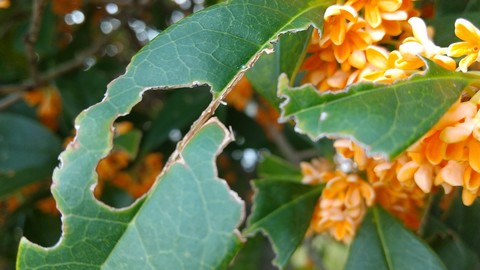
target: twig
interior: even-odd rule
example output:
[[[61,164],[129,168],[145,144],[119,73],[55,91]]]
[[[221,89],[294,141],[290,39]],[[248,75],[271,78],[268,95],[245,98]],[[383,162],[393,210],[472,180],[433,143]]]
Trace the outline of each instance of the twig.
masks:
[[[37,85],[39,84],[38,60],[38,57],[35,51],[35,45],[37,41],[40,28],[41,24],[42,17],[46,2],[43,0],[35,0],[34,5],[33,3],[32,17],[30,25],[28,32],[25,37],[25,45],[26,53],[29,64],[30,74],[34,84]]]
[[[39,76],[38,80],[36,85],[32,80],[23,81],[25,82],[19,84],[11,85],[0,86],[0,94],[10,94],[0,101],[0,110],[4,109],[13,104],[13,103],[21,98],[23,92],[24,92],[44,84],[62,75],[83,65],[85,59],[95,54],[102,48],[107,39],[103,38],[98,41],[94,43],[91,47],[81,52],[74,58],[68,61],[61,64]]]
[[[430,212],[432,208],[434,200],[434,196],[430,195],[428,195],[427,204],[424,210],[420,224],[420,225],[418,229],[417,234],[421,236],[424,236],[426,228],[427,223],[428,225],[428,221],[430,214]]]
[[[76,56],[72,59],[59,65],[55,68],[51,70],[46,72],[45,74],[41,76],[41,82],[44,83],[49,81],[57,77],[77,68],[82,66],[87,58],[92,56],[96,54],[103,46],[106,42],[106,38],[102,38],[96,42],[90,47],[81,52]]]
[[[269,124],[268,123],[267,128],[269,132],[272,136],[272,138],[279,150],[286,159],[293,164],[297,164],[300,163],[301,159],[298,155],[297,151],[294,149],[282,133],[277,130],[273,124]]]
[[[0,110],[2,110],[8,107],[13,104],[17,101],[21,99],[23,95],[22,96],[22,92],[14,92],[9,95],[1,100],[0,101]]]

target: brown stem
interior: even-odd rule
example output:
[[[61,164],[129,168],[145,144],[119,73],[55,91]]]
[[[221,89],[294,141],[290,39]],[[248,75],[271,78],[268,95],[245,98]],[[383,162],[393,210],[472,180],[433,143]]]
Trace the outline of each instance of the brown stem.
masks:
[[[20,93],[20,98],[22,92],[27,91],[36,87],[40,85],[45,84],[50,81],[83,65],[85,59],[94,55],[102,48],[106,41],[104,38],[92,44],[92,46],[77,54],[77,56],[73,58],[38,76],[37,84],[31,80],[24,81],[23,83],[12,85],[8,85],[0,86],[0,94],[11,94],[0,101],[0,110],[4,109],[19,99],[17,95],[12,95],[16,93]],[[13,99],[14,96],[17,99]]]
[[[291,145],[288,141],[286,137],[272,124],[268,124],[267,127],[269,132],[272,136],[273,142],[275,143],[279,150],[286,159],[291,163],[296,165],[300,163],[301,159],[298,154],[297,152]]]
[[[35,51],[35,45],[37,41],[40,29],[42,17],[46,2],[43,0],[35,0],[33,5],[32,16],[30,26],[24,40],[25,44],[26,54],[28,60],[30,73],[32,79],[34,84],[37,85],[39,84],[38,59],[38,57]]]
[[[22,98],[22,92],[16,92],[9,94],[9,95],[1,100],[0,101],[0,110],[2,110],[8,107],[16,102]]]

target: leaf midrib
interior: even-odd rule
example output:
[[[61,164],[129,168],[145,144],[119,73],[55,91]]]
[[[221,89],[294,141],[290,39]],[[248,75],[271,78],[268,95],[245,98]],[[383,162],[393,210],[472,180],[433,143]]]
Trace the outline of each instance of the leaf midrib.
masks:
[[[283,204],[267,215],[258,220],[249,226],[248,227],[248,228],[243,231],[243,234],[248,235],[255,233],[259,228],[262,223],[266,220],[289,207],[305,199],[310,196],[311,196],[320,190],[323,189],[323,185],[322,185],[312,188],[312,190],[301,195],[292,200],[287,203]]]

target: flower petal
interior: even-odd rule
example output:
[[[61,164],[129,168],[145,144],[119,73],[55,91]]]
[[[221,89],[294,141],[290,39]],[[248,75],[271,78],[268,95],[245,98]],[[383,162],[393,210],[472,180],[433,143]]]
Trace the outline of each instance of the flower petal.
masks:
[[[367,5],[365,8],[365,18],[369,25],[374,28],[378,27],[382,22],[382,19],[380,15],[379,7],[376,5]]]
[[[437,133],[426,141],[426,149],[425,151],[426,157],[431,164],[436,165],[437,165],[443,160],[447,145],[442,141]]]
[[[477,194],[471,192],[466,189],[463,189],[462,194],[462,200],[464,204],[464,205],[468,206],[472,205],[476,198],[477,198]]]
[[[469,152],[469,163],[473,170],[474,170],[479,173],[480,173],[480,142],[477,140],[473,138],[471,140],[470,139],[468,144]]]
[[[468,54],[471,46],[470,43],[464,42],[455,42],[457,43],[450,44],[447,50],[447,55],[453,57],[459,57]]]
[[[440,171],[443,180],[447,183],[453,186],[462,186],[463,184],[463,177],[466,166],[457,162],[453,161],[449,161],[448,164]]]
[[[381,0],[377,2],[377,4],[380,8],[383,11],[388,12],[392,12],[396,11],[400,8],[402,4],[402,0]]]
[[[461,18],[456,20],[455,25],[455,35],[461,39],[465,41],[474,42],[472,43],[477,43],[480,37],[480,31],[470,22],[464,19]]]
[[[404,182],[408,180],[413,178],[414,174],[417,170],[419,168],[419,164],[413,161],[409,161],[401,167],[397,173],[397,178],[400,182]]]
[[[470,54],[468,55],[460,61],[459,66],[460,70],[463,72],[467,72],[469,66],[475,62],[478,57],[478,53],[473,53],[475,54]]]
[[[431,191],[433,180],[433,169],[431,165],[427,164],[424,164],[415,172],[414,177],[415,182],[417,185],[423,192],[428,193]]]

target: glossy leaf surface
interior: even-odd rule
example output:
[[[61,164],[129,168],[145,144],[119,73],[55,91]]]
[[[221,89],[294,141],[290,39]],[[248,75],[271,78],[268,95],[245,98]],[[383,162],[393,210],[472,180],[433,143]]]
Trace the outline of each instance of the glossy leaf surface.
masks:
[[[360,227],[350,248],[349,255],[345,269],[380,269],[398,270],[401,269],[446,269],[442,262],[430,248],[389,214],[378,206],[371,209],[365,217]]]
[[[296,88],[290,88],[285,76],[280,77],[279,86],[279,94],[286,99],[282,106],[282,117],[284,121],[294,117],[296,124],[296,130],[307,135],[315,140],[327,136],[334,136],[352,138],[362,145],[366,147],[371,155],[380,154],[390,159],[397,156],[427,132],[459,97],[465,86],[479,78],[473,75],[448,71],[427,60],[429,68],[425,75],[415,75],[410,78],[391,85],[367,83],[356,84],[343,91],[320,94],[311,84]]]
[[[288,180],[264,179],[253,182],[256,190],[254,198],[254,208],[248,220],[246,229],[243,233],[250,235],[260,231],[268,235],[270,239],[277,256],[273,263],[278,266],[284,267],[295,250],[303,239],[310,222],[314,207],[320,195],[322,188],[321,186],[310,186]]]
[[[225,266],[238,248],[238,241],[233,231],[240,219],[239,204],[231,195],[224,184],[214,185],[208,180],[216,180],[214,165],[206,166],[205,161],[211,162],[226,134],[218,131],[219,124],[212,125],[218,130],[199,134],[212,129],[211,125],[189,138],[190,144],[179,150],[184,156],[178,156],[174,163],[144,199],[129,208],[117,210],[102,205],[94,198],[91,190],[97,180],[95,169],[98,162],[112,150],[112,126],[115,119],[128,113],[140,100],[144,91],[152,89],[173,89],[206,84],[210,86],[215,100],[220,100],[243,74],[260,56],[262,52],[271,49],[271,42],[277,39],[279,34],[290,31],[302,31],[313,25],[320,28],[324,9],[333,2],[322,0],[298,1],[276,0],[233,0],[213,6],[179,22],[163,32],[134,56],[125,74],[110,83],[104,100],[82,112],[76,119],[77,133],[75,139],[61,155],[61,166],[54,171],[52,193],[63,216],[63,233],[59,243],[53,249],[44,249],[22,239],[19,250],[17,265],[19,269],[34,268],[62,269],[66,265],[73,269],[118,269],[136,267],[157,269],[162,258],[168,269],[213,269]],[[166,202],[166,198],[179,200],[178,203]],[[193,156],[199,160],[189,161],[185,156]],[[196,191],[207,189],[205,195]],[[186,180],[196,180],[188,186]],[[159,212],[163,211],[164,215],[158,220]]]

